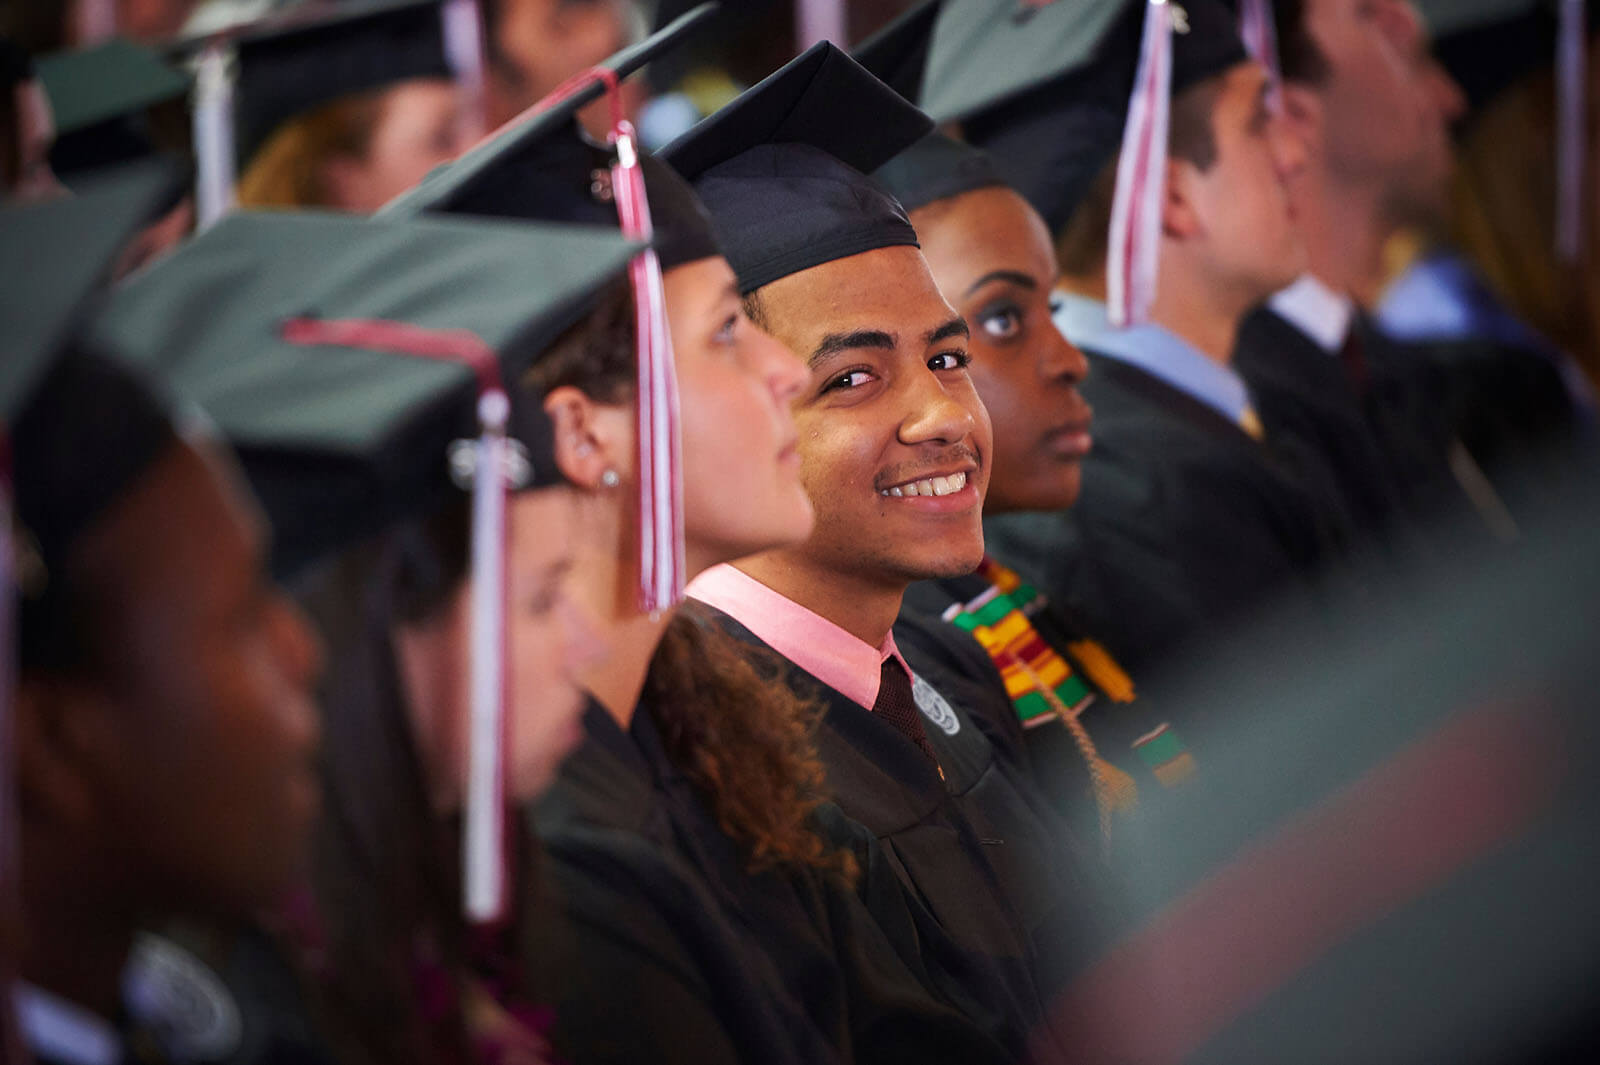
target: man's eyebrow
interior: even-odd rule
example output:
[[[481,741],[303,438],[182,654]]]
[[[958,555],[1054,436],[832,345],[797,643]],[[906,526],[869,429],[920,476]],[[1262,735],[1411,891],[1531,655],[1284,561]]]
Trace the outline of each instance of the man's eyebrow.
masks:
[[[970,295],[982,287],[992,282],[1001,281],[1030,290],[1036,290],[1039,286],[1037,281],[1027,274],[1013,270],[1002,269],[989,272],[978,279],[966,290],[966,295]]]
[[[958,317],[948,321],[926,334],[924,338],[924,346],[932,346],[946,340],[958,337],[965,340],[970,338],[970,330],[964,318]]]
[[[893,334],[879,330],[862,329],[846,333],[835,333],[826,335],[816,347],[808,360],[808,365],[813,367],[828,358],[845,351],[857,349],[876,349],[893,351],[897,346],[896,338]]]

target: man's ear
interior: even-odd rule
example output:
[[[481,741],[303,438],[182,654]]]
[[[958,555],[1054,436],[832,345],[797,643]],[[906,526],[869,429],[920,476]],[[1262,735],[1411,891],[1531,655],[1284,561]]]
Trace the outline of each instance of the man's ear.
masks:
[[[363,161],[350,154],[338,153],[320,162],[318,172],[323,191],[329,203],[338,208],[356,209],[368,203],[370,198],[371,175],[367,166]]]
[[[113,742],[104,728],[108,708],[89,686],[68,678],[21,678],[14,692],[14,748],[19,800],[26,812],[49,826],[80,830],[97,817],[97,797],[106,747]]]
[[[1166,188],[1162,209],[1162,223],[1163,235],[1169,239],[1184,241],[1199,235],[1204,231],[1199,212],[1195,208],[1192,186],[1201,176],[1197,168],[1187,161],[1168,158]]]
[[[603,479],[608,471],[628,479],[634,467],[634,419],[631,405],[601,404],[574,386],[560,386],[547,393],[543,407],[553,423],[556,461],[564,477],[578,487],[589,490],[604,488]]]

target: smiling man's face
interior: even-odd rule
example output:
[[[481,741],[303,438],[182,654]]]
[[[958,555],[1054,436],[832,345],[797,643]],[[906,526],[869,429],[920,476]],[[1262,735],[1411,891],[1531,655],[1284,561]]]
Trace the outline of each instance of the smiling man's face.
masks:
[[[792,552],[798,562],[875,584],[890,585],[971,572],[983,558],[982,507],[991,449],[991,422],[967,372],[967,325],[941,295],[918,249],[892,246],[819,265],[771,283],[756,294],[764,326],[809,363],[810,381],[795,405],[803,483],[816,511],[816,528],[810,540]]]

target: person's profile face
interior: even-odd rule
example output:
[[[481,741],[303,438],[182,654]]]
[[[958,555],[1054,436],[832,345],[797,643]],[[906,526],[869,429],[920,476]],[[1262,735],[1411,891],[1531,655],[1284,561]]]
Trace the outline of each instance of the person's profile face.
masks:
[[[51,168],[50,153],[56,137],[54,114],[41,82],[35,78],[15,85],[13,103],[17,119],[17,170],[11,181],[7,196],[18,202],[34,202],[65,195],[66,191]]]
[[[1059,277],[1055,254],[1046,224],[1023,198],[1006,187],[974,190],[911,214],[927,262],[940,290],[969,325],[970,375],[993,423],[994,455],[985,506],[988,514],[1016,510],[1053,510],[1071,506],[1080,491],[1082,460],[1090,450],[1091,411],[1076,387],[1089,372],[1085,356],[1066,339],[1052,320],[1052,291]]]
[[[752,323],[742,309],[733,272],[722,257],[712,257],[674,267],[664,275],[666,305],[680,394],[686,552],[692,575],[710,566],[805,540],[813,528],[812,506],[801,483],[797,433],[790,406],[807,381],[806,369],[794,353]]]

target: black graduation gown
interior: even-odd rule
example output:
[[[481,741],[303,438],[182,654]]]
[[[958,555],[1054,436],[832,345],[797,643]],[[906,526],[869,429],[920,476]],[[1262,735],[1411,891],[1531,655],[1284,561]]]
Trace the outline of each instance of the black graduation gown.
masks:
[[[650,1062],[1006,1061],[1015,1059],[932,991],[902,953],[910,950],[909,918],[893,941],[847,884],[815,871],[746,872],[737,850],[666,756],[648,709],[640,708],[627,735],[592,701],[585,716],[586,741],[533,812],[550,897],[534,939],[556,1003],[556,1049],[576,1065],[592,1062]],[[860,892],[881,900],[886,872],[867,866]]]
[[[1044,1001],[1101,948],[1112,926],[1101,907],[1106,896],[1093,861],[1014,761],[1000,751],[966,711],[951,699],[952,732],[930,723],[926,730],[944,776],[893,726],[804,670],[792,666],[787,675],[795,690],[824,708],[816,742],[835,802],[846,815],[871,831],[908,889],[958,948],[990,957],[1018,1001]],[[730,616],[700,604],[736,637],[771,652],[771,648]],[[948,678],[925,658],[910,664],[937,688]]]
[[[1197,635],[1208,634],[1277,596],[1312,591],[1318,570],[1338,551],[1338,509],[1312,486],[1297,482],[1275,453],[1209,406],[1141,370],[1115,359],[1087,351],[1091,371],[1081,390],[1095,408],[1095,446],[1084,462],[1082,495],[1071,510],[997,515],[984,519],[989,551],[1036,580],[1049,597],[1070,607],[1126,668],[1140,675]]]
[[[1248,386],[1263,426],[1285,461],[1301,476],[1319,483],[1340,504],[1351,535],[1386,549],[1409,535],[1404,514],[1405,493],[1401,478],[1406,466],[1388,454],[1372,426],[1369,413],[1342,363],[1285,318],[1266,307],[1249,315],[1241,326],[1233,364]],[[1426,460],[1437,467],[1437,455]]]
[[[1054,720],[1026,729],[1018,718],[998,667],[976,639],[941,618],[951,604],[966,604],[990,587],[984,576],[974,575],[918,582],[909,587],[895,629],[896,641],[907,658],[940,674],[941,686],[962,693],[961,706],[968,708],[999,746],[1026,769],[1035,785],[1049,798],[1055,810],[1072,824],[1079,838],[1092,839],[1101,831],[1087,766],[1069,730]],[[1115,703],[1100,690],[1068,649],[1075,641],[1092,637],[1080,622],[1053,601],[1029,617],[1037,634],[1069,663],[1097,698],[1077,717],[1095,744],[1099,756],[1130,776],[1139,790],[1141,810],[1164,800],[1167,789],[1135,752],[1135,742],[1167,721],[1148,697],[1138,696],[1130,703]]]

